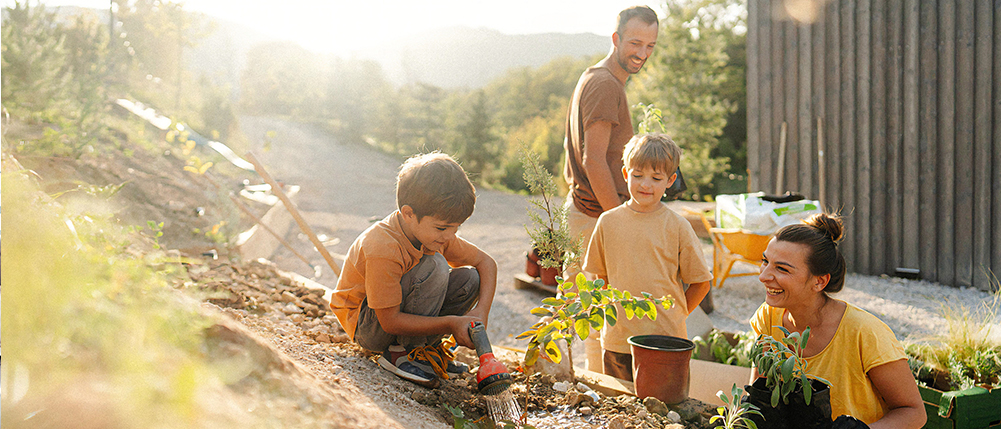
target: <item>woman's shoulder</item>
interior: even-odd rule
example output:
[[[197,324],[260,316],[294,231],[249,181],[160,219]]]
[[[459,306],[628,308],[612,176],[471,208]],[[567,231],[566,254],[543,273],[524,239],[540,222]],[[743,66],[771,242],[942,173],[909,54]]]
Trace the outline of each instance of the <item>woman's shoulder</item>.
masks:
[[[842,326],[854,331],[859,332],[880,335],[880,334],[894,336],[893,332],[886,323],[876,316],[861,308],[851,303],[845,302],[846,308],[842,324]]]

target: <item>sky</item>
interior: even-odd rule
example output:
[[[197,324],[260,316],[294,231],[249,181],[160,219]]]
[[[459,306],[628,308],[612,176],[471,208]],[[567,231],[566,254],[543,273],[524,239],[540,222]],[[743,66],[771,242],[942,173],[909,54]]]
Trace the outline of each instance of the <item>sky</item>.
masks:
[[[245,25],[271,37],[297,42],[311,51],[340,54],[382,49],[390,40],[436,28],[459,26],[492,28],[506,34],[561,33],[591,33],[612,36],[616,13],[627,7],[645,3],[634,0],[508,0],[497,1],[455,0],[368,0],[353,1],[333,0],[290,0],[276,1],[232,0],[193,0],[182,2],[185,9],[204,13]],[[42,2],[47,6],[72,5],[105,9],[109,0],[55,0]],[[660,14],[659,2],[649,5]],[[6,6],[13,0],[3,0]]]

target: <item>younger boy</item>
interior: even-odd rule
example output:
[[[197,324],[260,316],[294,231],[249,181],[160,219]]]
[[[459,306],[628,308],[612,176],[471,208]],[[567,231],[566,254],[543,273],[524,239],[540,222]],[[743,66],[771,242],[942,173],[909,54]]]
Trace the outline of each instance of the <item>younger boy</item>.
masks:
[[[451,334],[459,345],[474,348],[467,331],[471,323],[478,321],[486,324],[495,289],[497,269],[495,261],[479,248],[456,235],[457,229],[473,212],[475,200],[474,188],[461,167],[448,154],[432,153],[412,157],[403,164],[397,178],[396,196],[398,209],[363,232],[351,246],[331,302],[332,310],[350,337],[362,347],[382,354],[378,361],[380,366],[402,378],[430,388],[437,387],[439,379],[469,371],[468,366],[453,361],[454,355],[442,338]]]
[[[712,276],[704,262],[700,243],[691,225],[661,202],[661,198],[676,179],[681,150],[668,136],[661,134],[635,135],[624,148],[622,173],[627,183],[630,199],[623,204],[600,215],[589,243],[583,269],[606,281],[608,285],[636,296],[646,291],[655,296],[671,296],[676,304],[669,310],[660,309],[656,320],[634,318],[630,321],[622,317],[615,326],[605,326],[601,333],[603,373],[625,380],[632,381],[632,358],[627,338],[634,335],[655,334],[687,338],[686,318],[708,293]],[[685,292],[681,282],[691,284]]]

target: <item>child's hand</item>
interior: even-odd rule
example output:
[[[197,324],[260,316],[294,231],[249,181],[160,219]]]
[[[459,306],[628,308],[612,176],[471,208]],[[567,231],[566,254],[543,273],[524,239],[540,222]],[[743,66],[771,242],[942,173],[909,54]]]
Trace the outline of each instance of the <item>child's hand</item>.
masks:
[[[468,315],[466,316],[454,316],[452,323],[452,334],[457,344],[470,349],[476,349],[469,335],[468,330],[472,323],[484,321],[478,317]]]

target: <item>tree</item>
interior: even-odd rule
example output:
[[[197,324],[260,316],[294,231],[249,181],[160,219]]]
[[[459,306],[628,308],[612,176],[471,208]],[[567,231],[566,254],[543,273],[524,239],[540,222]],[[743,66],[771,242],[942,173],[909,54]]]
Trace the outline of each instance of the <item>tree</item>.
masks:
[[[743,22],[741,17],[730,12],[739,6],[739,0],[671,0],[666,5],[665,17],[661,21],[657,49],[640,75],[629,88],[629,99],[635,103],[654,104],[663,111],[668,134],[683,148],[682,168],[689,189],[684,197],[700,199],[708,193],[710,183],[714,176],[728,169],[729,158],[714,158],[711,151],[718,146],[728,114],[736,107],[717,92],[727,79],[726,68],[729,59],[726,52],[727,36]]]
[[[243,107],[253,113],[262,114],[295,115],[308,118],[313,117],[319,110],[323,96],[323,73],[314,54],[292,42],[268,42],[255,45],[247,52],[247,65],[241,80],[242,100]]]
[[[478,176],[482,179],[491,168],[499,153],[498,140],[493,131],[492,121],[487,109],[486,95],[482,89],[470,95],[466,104],[466,117],[459,127],[458,132],[458,145],[455,149],[456,154],[462,161],[467,172],[474,176]]]
[[[67,52],[61,24],[57,23],[55,14],[47,11],[41,6],[34,7],[16,2],[13,8],[5,8],[7,16],[2,27],[2,99],[5,107],[16,116],[45,120],[57,116],[66,106],[71,98],[70,91],[71,73],[66,66]]]

